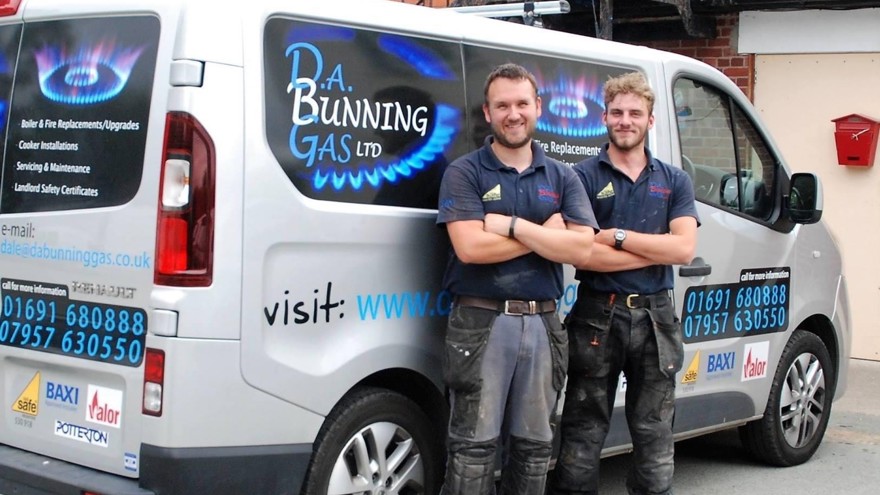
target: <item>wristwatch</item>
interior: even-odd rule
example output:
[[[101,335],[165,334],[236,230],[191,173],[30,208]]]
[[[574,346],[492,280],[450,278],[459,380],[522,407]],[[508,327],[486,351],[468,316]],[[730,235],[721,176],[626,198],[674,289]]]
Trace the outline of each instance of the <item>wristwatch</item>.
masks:
[[[621,250],[624,241],[627,235],[625,230],[621,229],[616,229],[614,233],[614,238],[615,242],[614,247],[616,249]]]

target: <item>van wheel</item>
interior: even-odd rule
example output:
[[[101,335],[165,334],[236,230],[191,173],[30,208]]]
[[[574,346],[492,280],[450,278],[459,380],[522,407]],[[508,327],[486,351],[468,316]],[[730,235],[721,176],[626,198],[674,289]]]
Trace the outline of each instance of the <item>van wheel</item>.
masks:
[[[831,411],[833,392],[835,388],[835,375],[829,353],[823,342],[816,335],[799,329],[794,333],[784,349],[771,387],[769,399],[762,419],[754,421],[740,427],[740,437],[743,445],[755,458],[776,466],[789,466],[801,464],[810,459],[822,441]]]
[[[342,400],[331,412],[316,440],[313,456],[302,491],[304,495],[370,494],[432,495],[439,492],[441,473],[442,444],[436,437],[430,419],[413,401],[398,393],[385,389],[369,387],[357,390]]]

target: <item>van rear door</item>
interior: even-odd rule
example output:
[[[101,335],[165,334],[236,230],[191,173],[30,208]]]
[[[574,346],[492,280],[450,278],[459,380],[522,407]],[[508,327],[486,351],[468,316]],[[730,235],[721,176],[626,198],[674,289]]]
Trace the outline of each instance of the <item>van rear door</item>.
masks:
[[[138,476],[143,368],[155,242],[158,155],[163,135],[165,105],[154,100],[160,32],[160,18],[129,2],[100,5],[101,12],[85,11],[67,2],[37,1],[26,2],[14,17],[0,18],[0,130],[5,138],[0,144],[3,159],[0,198],[0,392],[2,398],[0,443],[130,477]]]

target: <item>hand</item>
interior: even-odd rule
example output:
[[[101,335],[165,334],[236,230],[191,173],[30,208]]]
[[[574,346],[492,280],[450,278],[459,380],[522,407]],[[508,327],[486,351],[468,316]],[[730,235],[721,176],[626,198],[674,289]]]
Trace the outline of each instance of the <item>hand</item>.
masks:
[[[566,225],[561,213],[554,213],[543,223],[543,227],[547,228],[564,230],[566,229]]]
[[[512,218],[509,216],[490,213],[485,215],[483,222],[484,222],[484,231],[507,237],[508,235],[510,225]]]

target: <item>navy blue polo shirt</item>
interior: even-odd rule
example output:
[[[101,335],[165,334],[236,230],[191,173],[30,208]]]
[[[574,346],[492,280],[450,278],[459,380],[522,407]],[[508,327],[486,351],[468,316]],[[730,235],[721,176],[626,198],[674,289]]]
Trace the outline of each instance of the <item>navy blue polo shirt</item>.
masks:
[[[565,220],[572,223],[597,228],[597,224],[582,184],[570,167],[547,157],[536,143],[532,143],[533,162],[523,173],[505,165],[495,156],[490,147],[493,138],[489,136],[482,148],[461,157],[450,164],[444,174],[440,189],[437,225],[444,225],[453,221],[482,220],[489,213],[517,216],[541,225],[553,214],[560,213]],[[451,249],[443,285],[454,295],[465,295],[501,300],[548,300],[560,298],[563,288],[563,274],[562,265],[532,253],[505,262],[489,264],[464,264]]]
[[[693,216],[699,222],[691,179],[685,172],[655,159],[647,148],[648,166],[634,183],[623,171],[613,166],[607,153],[608,147],[606,143],[598,156],[579,162],[573,168],[583,182],[601,229],[616,228],[650,234],[669,234],[669,224],[673,219],[685,216]],[[673,288],[674,278],[672,265],[654,265],[645,268],[607,273],[578,270],[575,277],[590,290],[601,292],[649,294]]]

